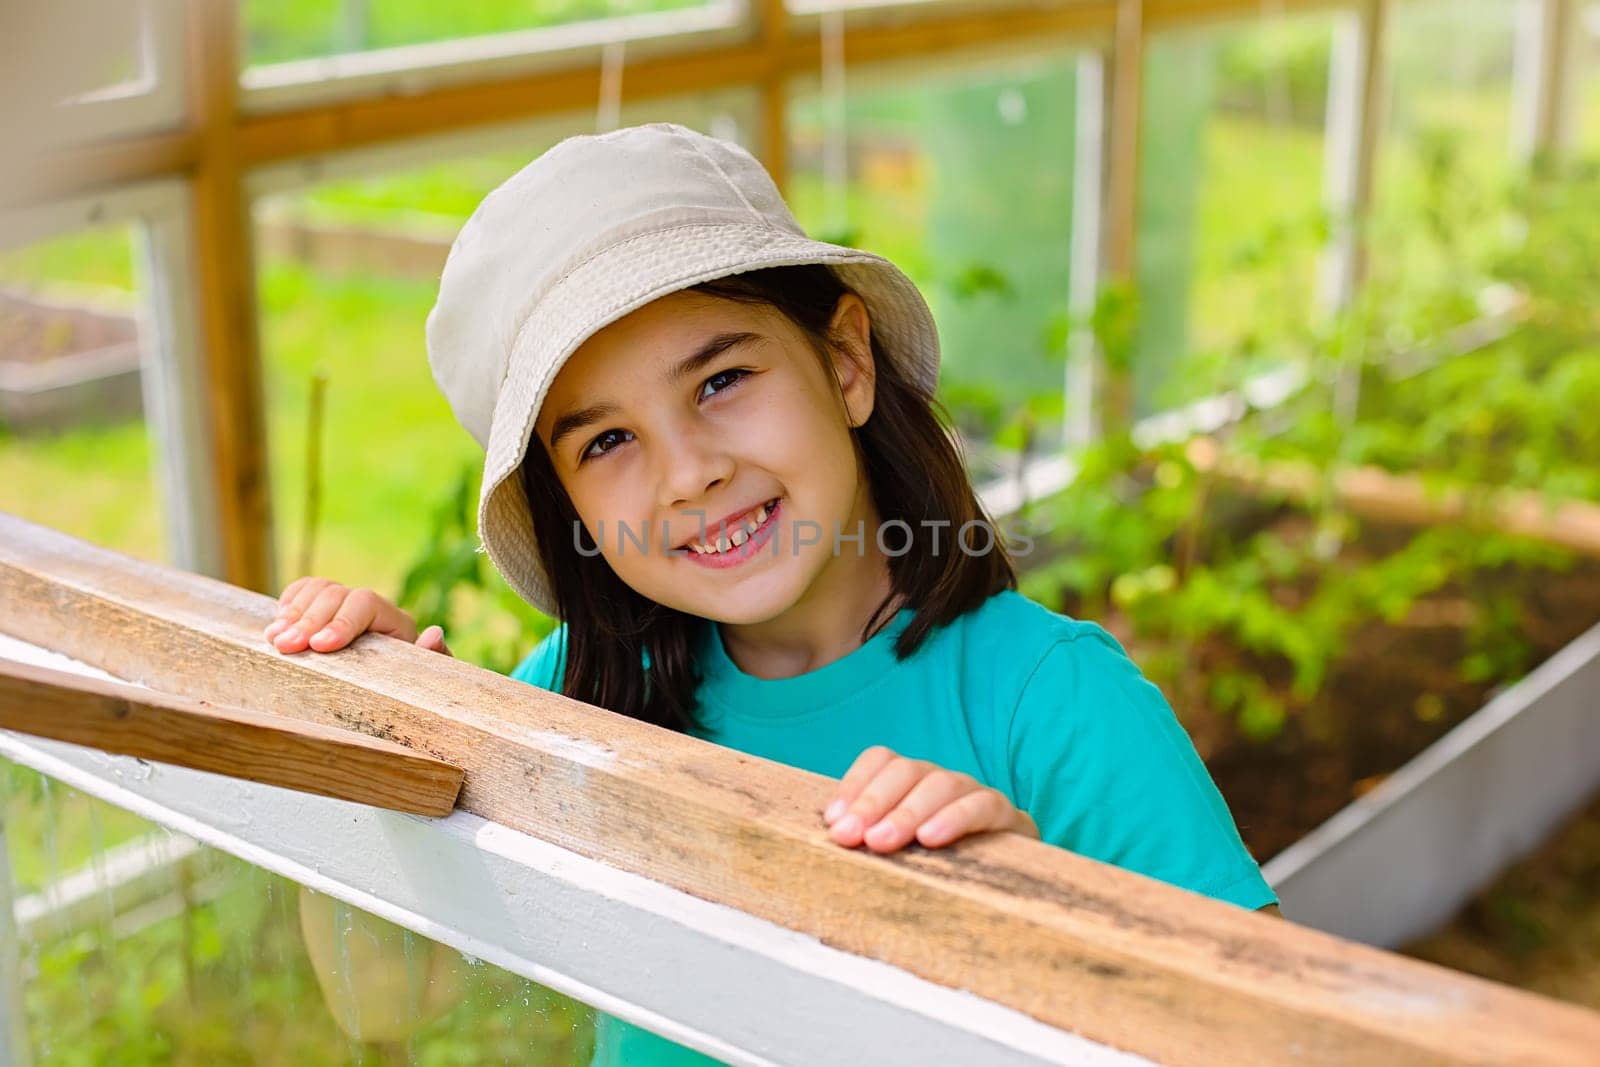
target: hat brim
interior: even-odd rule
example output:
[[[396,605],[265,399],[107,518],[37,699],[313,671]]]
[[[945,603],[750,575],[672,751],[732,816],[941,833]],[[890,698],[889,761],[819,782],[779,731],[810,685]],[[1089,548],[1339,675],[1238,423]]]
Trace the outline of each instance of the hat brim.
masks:
[[[932,314],[915,284],[890,261],[874,254],[819,241],[765,225],[721,223],[685,225],[656,230],[611,245],[571,269],[544,295],[513,341],[506,377],[497,396],[489,435],[479,505],[480,538],[494,565],[518,594],[546,615],[557,615],[554,594],[543,568],[527,500],[516,471],[525,457],[536,416],[557,373],[574,351],[599,329],[663,296],[714,279],[765,268],[819,263],[832,266],[846,286],[862,296],[877,335],[904,376],[932,397],[936,389],[940,350]]]

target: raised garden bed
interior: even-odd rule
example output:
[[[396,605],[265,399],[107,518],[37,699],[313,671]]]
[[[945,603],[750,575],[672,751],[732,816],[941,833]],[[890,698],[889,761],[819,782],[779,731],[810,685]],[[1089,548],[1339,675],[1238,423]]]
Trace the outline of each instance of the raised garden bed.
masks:
[[[1599,795],[1535,852],[1504,872],[1493,884],[1475,896],[1448,927],[1405,948],[1407,953],[1438,964],[1600,1010],[1600,849],[1600,799]]]
[[[124,421],[142,415],[141,354],[136,317],[125,312],[52,301],[35,295],[0,290],[0,430],[20,434],[64,431],[78,425]]]

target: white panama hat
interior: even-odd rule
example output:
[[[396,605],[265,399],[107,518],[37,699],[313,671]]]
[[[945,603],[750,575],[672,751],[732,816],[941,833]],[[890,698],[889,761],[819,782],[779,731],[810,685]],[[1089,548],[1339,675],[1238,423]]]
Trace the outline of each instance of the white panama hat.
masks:
[[[478,513],[480,538],[494,565],[518,594],[547,615],[557,615],[554,593],[541,561],[527,499],[518,472],[540,407],[559,369],[582,343],[601,328],[664,295],[725,276],[763,268],[825,263],[864,300],[877,335],[905,377],[932,397],[938,380],[939,350],[935,324],[922,294],[903,272],[880,256],[807,238],[764,168],[741,147],[673,124],[654,124],[565,139],[488,194],[463,227],[450,250],[426,328],[430,368],[459,421],[486,451]]]

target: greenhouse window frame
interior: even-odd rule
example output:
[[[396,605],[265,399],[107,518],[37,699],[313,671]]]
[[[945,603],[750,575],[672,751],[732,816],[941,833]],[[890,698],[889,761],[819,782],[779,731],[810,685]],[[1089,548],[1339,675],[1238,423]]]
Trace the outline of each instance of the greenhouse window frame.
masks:
[[[542,72],[601,65],[606,49],[621,45],[635,56],[667,56],[691,50],[738,43],[751,35],[753,5],[747,0],[708,0],[702,5],[663,12],[651,12],[544,27],[247,66],[240,73],[240,108],[244,113],[261,114],[375,97],[408,96],[437,89]]]
[[[89,229],[127,225],[133,241],[137,300],[141,322],[141,382],[146,430],[152,446],[152,473],[160,501],[169,560],[184,569],[219,577],[224,569],[216,494],[217,490],[196,307],[192,298],[196,290],[192,209],[186,183],[177,178],[164,178],[27,207],[0,210],[0,249],[29,245]]]
[[[139,72],[129,80],[89,90],[61,101],[56,110],[54,136],[63,147],[80,146],[108,138],[150,134],[179,127],[184,123],[188,73],[184,42],[184,0],[134,0],[139,5]]]

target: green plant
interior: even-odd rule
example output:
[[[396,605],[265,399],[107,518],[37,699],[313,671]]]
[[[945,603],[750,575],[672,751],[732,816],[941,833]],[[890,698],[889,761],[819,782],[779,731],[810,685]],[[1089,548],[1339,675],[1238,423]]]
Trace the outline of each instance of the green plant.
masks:
[[[436,504],[427,538],[406,572],[396,601],[416,616],[420,628],[436,624],[443,627],[455,655],[500,673],[509,673],[537,640],[554,628],[555,622],[529,605],[508,586],[481,549],[476,531],[476,506],[480,476],[477,462],[464,463],[452,486]]]
[[[1124,428],[1083,451],[1077,476],[1067,491],[1032,506],[1035,519],[1047,528],[1045,559],[1028,570],[1023,587],[1037,598],[1091,618],[1115,620],[1137,645],[1140,662],[1183,707],[1202,703],[1232,718],[1243,737],[1270,740],[1292,720],[1321,735],[1345,726],[1325,719],[1318,697],[1355,632],[1369,624],[1399,624],[1430,597],[1459,600],[1468,622],[1456,673],[1472,683],[1505,683],[1527,669],[1532,649],[1521,633],[1527,584],[1571,566],[1571,556],[1530,542],[1461,525],[1405,533],[1365,531],[1331,491],[1335,472],[1355,462],[1426,474],[1430,484],[1467,494],[1470,506],[1506,485],[1536,487],[1551,494],[1595,496],[1600,469],[1600,432],[1587,415],[1600,400],[1600,323],[1586,297],[1600,282],[1600,186],[1586,167],[1560,174],[1545,173],[1512,195],[1522,224],[1441,290],[1393,300],[1369,291],[1341,318],[1306,330],[1300,345],[1307,371],[1302,389],[1274,411],[1251,413],[1223,437],[1226,452],[1254,463],[1291,460],[1319,472],[1324,492],[1291,507],[1220,491],[1213,474],[1197,468],[1182,445],[1138,445]],[[1418,348],[1472,304],[1464,294],[1487,278],[1521,294],[1529,310],[1509,332],[1474,351],[1418,359]],[[1113,291],[1092,322],[1108,366],[1126,369],[1136,305]],[[1444,242],[1454,240],[1442,216],[1418,224]],[[1436,178],[1445,201],[1454,171],[1441,161]]]

